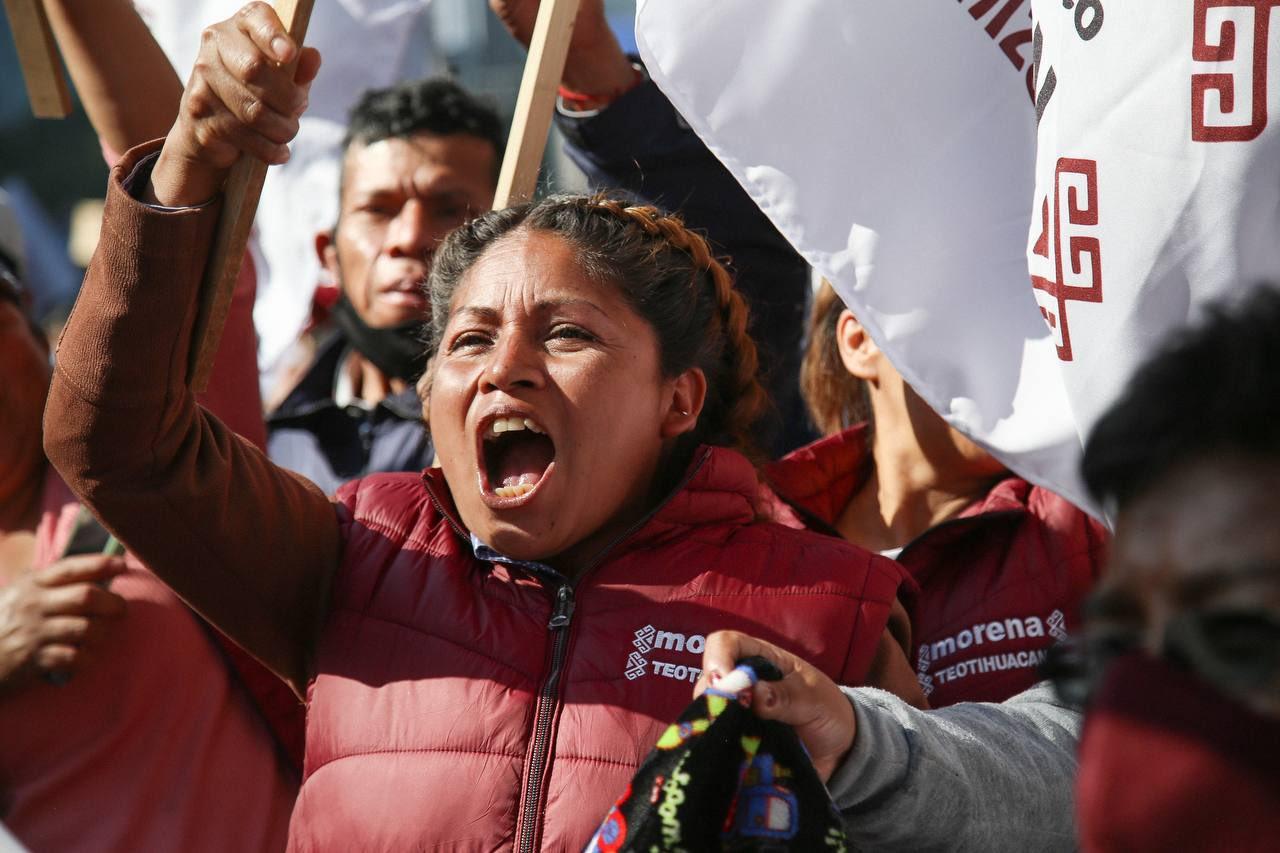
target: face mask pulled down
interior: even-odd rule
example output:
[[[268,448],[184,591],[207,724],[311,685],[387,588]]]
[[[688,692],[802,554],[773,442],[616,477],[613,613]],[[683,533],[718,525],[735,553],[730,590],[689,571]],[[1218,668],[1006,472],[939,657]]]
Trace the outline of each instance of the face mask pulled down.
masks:
[[[335,323],[355,349],[389,377],[412,383],[420,376],[425,368],[427,357],[423,340],[424,322],[414,321],[387,328],[373,328],[365,324],[344,294],[334,306],[332,313]]]

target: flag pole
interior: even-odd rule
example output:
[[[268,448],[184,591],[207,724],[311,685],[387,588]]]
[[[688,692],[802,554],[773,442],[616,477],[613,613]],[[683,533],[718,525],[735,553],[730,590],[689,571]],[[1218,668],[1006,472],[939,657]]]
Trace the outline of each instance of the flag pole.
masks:
[[[267,164],[249,155],[242,155],[231,170],[223,191],[223,202],[210,260],[205,270],[189,361],[190,386],[197,392],[205,391],[219,344],[266,175]],[[315,0],[275,0],[274,7],[289,35],[301,51]]]
[[[61,68],[60,55],[57,49],[42,0],[3,0],[33,114],[39,118],[65,118],[71,111],[70,93]]]
[[[551,122],[558,87],[563,73],[575,19],[581,0],[542,0],[537,16],[493,205],[493,209],[501,209],[531,199],[534,193]]]

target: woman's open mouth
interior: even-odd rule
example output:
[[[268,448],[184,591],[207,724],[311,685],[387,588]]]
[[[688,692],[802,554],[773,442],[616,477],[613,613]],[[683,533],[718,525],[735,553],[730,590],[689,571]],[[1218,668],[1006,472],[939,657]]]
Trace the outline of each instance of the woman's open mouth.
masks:
[[[540,485],[548,479],[554,467],[555,447],[545,428],[534,420],[518,413],[508,413],[491,418],[481,431],[480,442],[480,489],[485,502],[493,508],[510,508],[528,503]]]

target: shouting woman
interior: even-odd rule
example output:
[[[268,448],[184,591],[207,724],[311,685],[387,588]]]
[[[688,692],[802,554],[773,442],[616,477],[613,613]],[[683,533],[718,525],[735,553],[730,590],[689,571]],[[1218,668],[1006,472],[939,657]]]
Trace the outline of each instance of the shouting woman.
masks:
[[[347,485],[332,504],[314,485],[273,465],[196,405],[187,387],[186,358],[221,182],[241,151],[274,162],[284,159],[319,58],[289,41],[271,8],[257,2],[208,32],[177,122],[161,148],[136,148],[113,173],[101,246],[63,340],[46,418],[46,447],[61,472],[114,532],[186,600],[292,684],[309,703],[304,781],[289,833],[293,849],[571,849],[581,847],[667,723],[687,704],[710,631],[747,631],[801,656],[838,683],[871,683],[920,699],[903,651],[905,615],[895,601],[901,574],[892,562],[838,539],[758,520],[756,469],[740,451],[762,399],[743,303],[704,241],[672,217],[602,199],[565,198],[488,214],[457,230],[436,251],[429,285],[433,311],[426,414],[442,467],[420,474],[378,475]],[[849,748],[796,720],[820,774],[830,775]]]

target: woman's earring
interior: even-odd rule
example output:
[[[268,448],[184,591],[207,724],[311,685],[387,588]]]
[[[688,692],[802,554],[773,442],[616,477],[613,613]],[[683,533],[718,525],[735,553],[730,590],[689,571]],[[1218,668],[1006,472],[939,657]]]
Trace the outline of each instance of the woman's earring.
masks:
[[[687,416],[691,413],[688,412],[690,411],[682,410],[678,413],[683,416]]]

